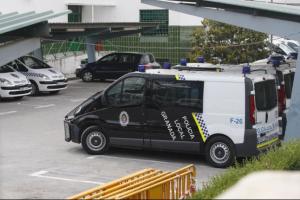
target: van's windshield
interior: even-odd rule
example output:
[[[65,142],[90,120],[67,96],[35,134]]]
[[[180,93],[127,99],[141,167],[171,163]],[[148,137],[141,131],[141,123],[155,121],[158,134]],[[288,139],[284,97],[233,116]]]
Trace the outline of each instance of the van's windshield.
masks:
[[[289,100],[291,97],[292,92],[294,77],[295,73],[293,72],[291,73],[287,73],[289,74],[284,75],[285,88],[286,94],[286,96]]]
[[[261,111],[265,111],[270,110],[277,106],[277,96],[275,80],[269,80],[265,81],[259,82],[255,84],[255,94],[256,104],[257,110]]]
[[[4,66],[0,66],[0,73],[9,73],[14,72],[14,70],[8,66],[6,65]]]

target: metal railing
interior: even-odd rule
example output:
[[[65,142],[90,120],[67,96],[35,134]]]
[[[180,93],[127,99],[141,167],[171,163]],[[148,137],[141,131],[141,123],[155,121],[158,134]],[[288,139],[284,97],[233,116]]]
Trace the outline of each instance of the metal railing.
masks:
[[[94,188],[73,196],[72,196],[67,199],[181,199],[189,197],[195,192],[195,182],[196,170],[194,165],[189,165],[185,167],[173,172],[164,172],[159,170],[151,169],[146,169],[125,177],[99,187]]]
[[[65,41],[56,41],[44,43],[42,45],[43,56],[46,57],[52,56],[55,59],[71,56],[75,56],[79,54],[82,54],[86,52],[86,47],[84,44],[84,40],[82,39],[77,39],[79,40]]]

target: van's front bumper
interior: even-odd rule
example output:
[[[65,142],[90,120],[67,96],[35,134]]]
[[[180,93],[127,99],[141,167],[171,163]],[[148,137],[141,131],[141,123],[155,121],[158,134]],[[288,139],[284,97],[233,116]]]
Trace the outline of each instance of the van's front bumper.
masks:
[[[80,135],[80,131],[79,127],[71,123],[71,121],[67,120],[65,120],[64,123],[65,139],[65,141],[69,142],[71,141],[75,143],[79,143],[81,142],[80,139],[81,141]]]

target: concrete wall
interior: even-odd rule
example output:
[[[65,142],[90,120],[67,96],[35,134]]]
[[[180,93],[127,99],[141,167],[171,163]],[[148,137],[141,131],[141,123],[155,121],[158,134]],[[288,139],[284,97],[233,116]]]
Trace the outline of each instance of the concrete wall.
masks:
[[[80,54],[78,55],[72,55],[66,56],[68,57],[63,56],[60,58],[55,58],[52,56],[51,55],[46,57],[46,62],[51,66],[59,70],[64,74],[65,74],[67,78],[74,78],[75,76],[75,72],[76,68],[80,67],[81,61],[82,60],[87,58],[87,54]],[[96,60],[97,60],[105,55],[109,53],[110,52],[97,52],[96,55]]]
[[[143,4],[141,4],[140,0],[115,0],[116,6],[94,6],[94,21],[97,22],[139,22],[139,9],[161,9],[159,8]],[[169,15],[169,26],[189,26],[200,25],[202,18],[197,17],[176,12],[170,10]],[[92,21],[92,6],[84,6],[83,11],[83,21],[88,22]]]

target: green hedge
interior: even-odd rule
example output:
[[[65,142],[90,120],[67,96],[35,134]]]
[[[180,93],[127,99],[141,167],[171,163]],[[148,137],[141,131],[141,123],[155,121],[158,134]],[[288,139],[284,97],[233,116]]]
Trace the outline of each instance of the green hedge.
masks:
[[[264,170],[300,170],[300,140],[292,141],[293,142],[284,143],[281,148],[278,148],[270,151],[266,154],[263,154],[257,158],[250,160],[244,161],[244,163],[238,164],[234,167],[229,168],[224,174],[214,177],[208,184],[204,186],[202,190],[196,193],[193,197],[195,199],[210,199],[214,198],[219,195],[239,181],[243,177],[253,172]]]

